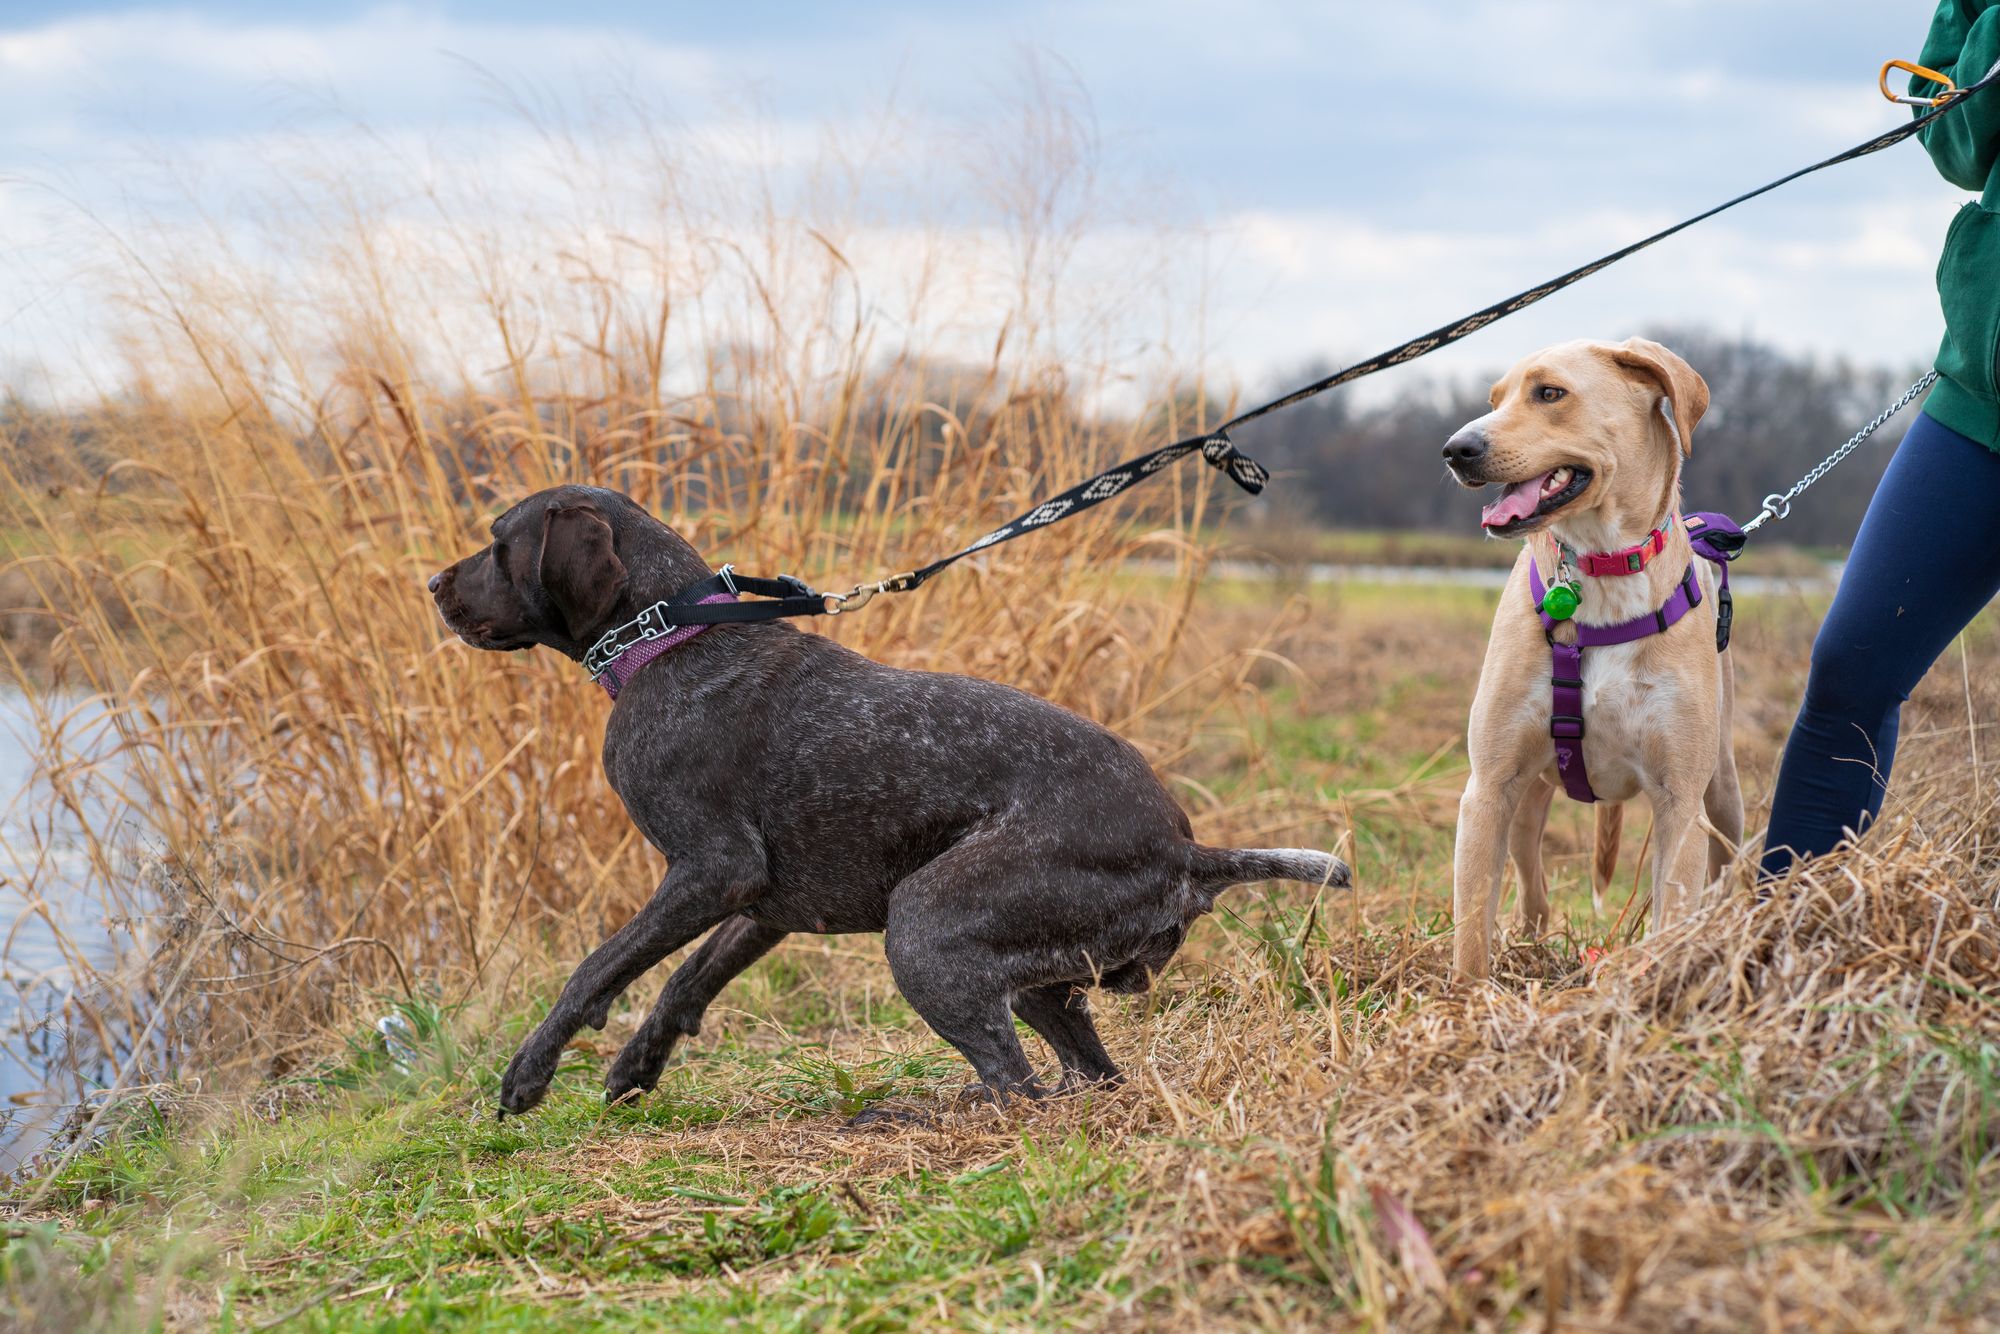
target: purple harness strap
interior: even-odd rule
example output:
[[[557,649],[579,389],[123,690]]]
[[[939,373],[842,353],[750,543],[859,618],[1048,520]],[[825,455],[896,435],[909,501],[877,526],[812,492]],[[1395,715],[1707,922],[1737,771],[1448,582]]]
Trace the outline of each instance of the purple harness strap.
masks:
[[[659,657],[712,627],[704,624],[678,626],[664,635],[635,644],[611,660],[594,678],[614,701],[622,689],[640,669]],[[720,593],[699,599],[698,605],[720,602],[733,602],[738,599],[727,593]]]
[[[1556,643],[1552,632],[1560,622],[1543,611],[1546,590],[1537,565],[1530,560],[1530,585],[1534,608],[1544,625],[1552,653],[1550,731],[1558,771],[1569,798],[1591,804],[1597,800],[1589,781],[1582,744],[1585,732],[1582,662],[1584,648],[1628,643],[1667,630],[1702,601],[1701,587],[1692,561],[1666,602],[1655,611],[1610,626],[1574,625],[1576,640],[1573,644]],[[1705,512],[1687,515],[1684,522],[1696,555],[1718,564],[1719,576],[1717,651],[1726,648],[1732,614],[1727,563],[1740,547],[1741,529],[1724,515]]]

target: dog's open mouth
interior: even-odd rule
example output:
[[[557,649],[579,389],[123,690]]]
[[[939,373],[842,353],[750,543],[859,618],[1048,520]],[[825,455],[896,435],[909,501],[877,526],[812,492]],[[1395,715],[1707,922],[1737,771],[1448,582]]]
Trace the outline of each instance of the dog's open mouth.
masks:
[[[1482,525],[1489,534],[1507,536],[1520,532],[1575,500],[1590,484],[1593,476],[1586,470],[1571,466],[1561,466],[1533,478],[1505,485],[1499,498],[1482,508]]]

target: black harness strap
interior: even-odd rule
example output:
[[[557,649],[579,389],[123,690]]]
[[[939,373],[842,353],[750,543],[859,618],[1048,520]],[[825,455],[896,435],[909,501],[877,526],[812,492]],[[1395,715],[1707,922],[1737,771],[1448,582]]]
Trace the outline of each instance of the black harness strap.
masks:
[[[738,574],[728,565],[722,572],[677,594],[669,605],[677,607],[720,593],[757,595],[762,601],[711,604],[703,608],[700,620],[692,617],[677,620],[676,624],[712,624],[769,620],[787,616],[826,614],[826,597],[795,577],[784,575],[769,579]]]

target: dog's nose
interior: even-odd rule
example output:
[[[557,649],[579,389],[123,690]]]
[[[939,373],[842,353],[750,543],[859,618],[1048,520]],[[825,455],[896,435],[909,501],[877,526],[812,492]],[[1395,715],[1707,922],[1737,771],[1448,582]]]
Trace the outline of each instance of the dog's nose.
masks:
[[[439,571],[430,578],[427,583],[428,590],[434,595],[439,591],[445,580],[446,571]]]
[[[1488,442],[1481,431],[1473,427],[1466,427],[1453,434],[1443,447],[1443,456],[1447,463],[1456,466],[1469,464],[1483,457],[1488,451]]]

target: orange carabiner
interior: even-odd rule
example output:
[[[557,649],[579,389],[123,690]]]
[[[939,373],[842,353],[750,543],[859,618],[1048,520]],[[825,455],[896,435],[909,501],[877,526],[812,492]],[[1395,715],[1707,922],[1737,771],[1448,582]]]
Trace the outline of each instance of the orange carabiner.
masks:
[[[1884,98],[1899,104],[1932,108],[1939,107],[1961,94],[1952,79],[1943,73],[1910,61],[1891,59],[1882,66],[1879,77],[1879,88]],[[1932,96],[1922,97],[1892,92],[1888,84],[1888,78],[1892,69],[1900,69],[1915,78],[1922,78],[1943,86],[1942,90]]]

